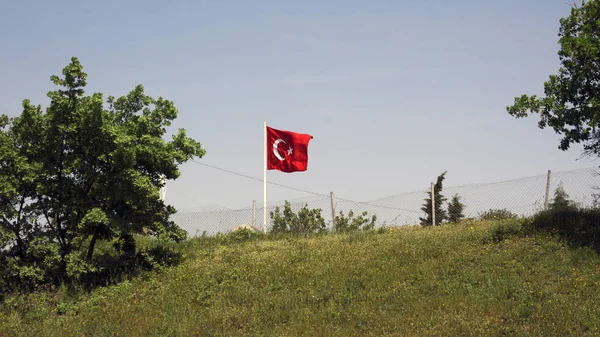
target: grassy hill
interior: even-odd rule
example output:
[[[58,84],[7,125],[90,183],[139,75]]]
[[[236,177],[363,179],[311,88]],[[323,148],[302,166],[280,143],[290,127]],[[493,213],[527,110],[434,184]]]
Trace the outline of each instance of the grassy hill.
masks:
[[[541,234],[525,235],[517,222],[508,223],[474,222],[430,228],[411,227],[355,233],[319,235],[303,237],[248,235],[242,234],[190,240],[176,247],[185,257],[179,266],[148,273],[117,285],[70,296],[66,290],[47,290],[28,295],[8,295],[0,309],[0,336],[377,336],[498,336],[596,336],[600,334],[600,258],[593,250],[586,248],[571,248],[556,239]]]

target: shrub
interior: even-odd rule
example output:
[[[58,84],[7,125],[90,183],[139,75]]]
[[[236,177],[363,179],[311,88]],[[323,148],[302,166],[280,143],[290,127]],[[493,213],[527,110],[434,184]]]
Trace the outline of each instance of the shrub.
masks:
[[[367,218],[368,212],[366,211],[363,212],[355,218],[352,210],[351,209],[346,217],[343,212],[344,211],[340,211],[340,215],[335,217],[334,230],[337,232],[353,232],[361,230],[369,230],[374,228],[377,217],[372,214],[371,218]]]
[[[325,221],[321,214],[322,210],[320,209],[309,209],[307,204],[300,209],[297,214],[292,211],[290,202],[286,200],[284,205],[283,214],[280,214],[280,208],[278,205],[274,212],[270,212],[270,216],[273,221],[273,225],[270,231],[272,233],[287,233],[304,234],[321,232],[326,231],[326,226]]]
[[[243,229],[237,230],[232,232],[227,235],[227,242],[234,243],[253,241],[257,239],[261,236],[261,233],[259,233],[250,229],[246,228],[241,228]]]
[[[484,220],[497,220],[516,219],[519,217],[518,216],[510,211],[506,209],[491,209],[489,210],[479,214],[479,219]]]
[[[595,250],[600,252],[600,209],[594,208],[585,208],[567,207],[569,208],[550,209],[537,213],[533,218],[532,224],[536,229],[551,233],[563,237],[571,244],[577,246],[592,246]]]
[[[515,236],[519,236],[525,234],[529,232],[531,220],[524,218],[520,219],[512,218],[510,219],[505,219],[499,221],[489,228],[488,235],[484,238],[484,242],[500,242],[504,240],[508,237]]]

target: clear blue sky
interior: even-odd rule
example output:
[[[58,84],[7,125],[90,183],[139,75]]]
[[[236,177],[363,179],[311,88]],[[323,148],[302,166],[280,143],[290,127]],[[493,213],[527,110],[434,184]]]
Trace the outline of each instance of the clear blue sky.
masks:
[[[357,200],[369,200],[388,195],[426,189],[439,173],[448,170],[445,186],[510,179],[553,171],[598,165],[590,160],[578,161],[580,147],[564,152],[557,149],[559,137],[550,130],[538,130],[535,118],[516,120],[504,110],[518,94],[543,94],[543,82],[558,69],[557,38],[560,17],[568,15],[569,9],[564,0],[350,1],[52,1],[4,0],[0,5],[0,112],[15,116],[24,97],[46,107],[46,93],[53,88],[48,77],[59,73],[73,55],[79,57],[89,77],[89,91],[121,96],[138,84],[144,85],[148,94],[173,99],[180,112],[174,128],[183,127],[208,150],[201,162],[262,179],[263,166],[263,121],[276,128],[312,134],[308,172],[287,174],[269,170],[268,179],[281,184]],[[262,202],[262,183],[188,162],[183,166],[181,179],[169,183],[167,201],[182,210],[204,205],[219,205],[235,208],[251,205],[253,198]],[[269,186],[269,201],[307,196],[300,192]]]

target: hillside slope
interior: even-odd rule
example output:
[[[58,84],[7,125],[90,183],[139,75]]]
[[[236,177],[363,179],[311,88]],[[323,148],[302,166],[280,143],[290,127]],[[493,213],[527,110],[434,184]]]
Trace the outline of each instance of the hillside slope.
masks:
[[[304,238],[256,238],[240,242],[228,237],[195,239],[180,247],[187,255],[183,264],[110,287],[97,289],[76,299],[65,296],[63,292],[40,292],[27,296],[9,296],[0,310],[0,336],[220,336],[397,336],[520,335],[535,336],[600,335],[600,257],[590,249],[574,249],[543,235],[518,235],[498,236],[505,232],[492,223],[466,223],[460,225],[435,228],[416,227],[348,234],[334,234]]]

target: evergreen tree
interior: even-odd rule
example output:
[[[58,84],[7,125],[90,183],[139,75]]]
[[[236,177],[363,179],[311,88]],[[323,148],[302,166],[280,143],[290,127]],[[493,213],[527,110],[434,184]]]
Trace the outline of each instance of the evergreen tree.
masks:
[[[460,198],[458,194],[455,194],[451,200],[448,206],[448,221],[451,223],[457,223],[461,221],[464,217],[463,211],[465,206],[464,204],[460,202]]]
[[[596,192],[598,193],[592,193],[592,207],[595,208],[600,208],[600,192]],[[596,191],[600,190],[600,187],[592,187],[592,189],[596,190]]]
[[[569,199],[569,195],[564,191],[562,184],[560,184],[555,191],[553,201],[549,205],[549,210],[562,210],[569,209],[575,207],[574,202]]]
[[[447,199],[441,194],[443,187],[442,185],[445,178],[447,171],[438,176],[436,183],[434,186],[435,213],[435,225],[439,225],[447,217],[446,212],[442,207],[442,205]],[[425,201],[421,210],[425,212],[426,216],[425,218],[419,218],[423,226],[433,226],[432,217],[432,200],[431,191],[427,191],[428,197]]]

